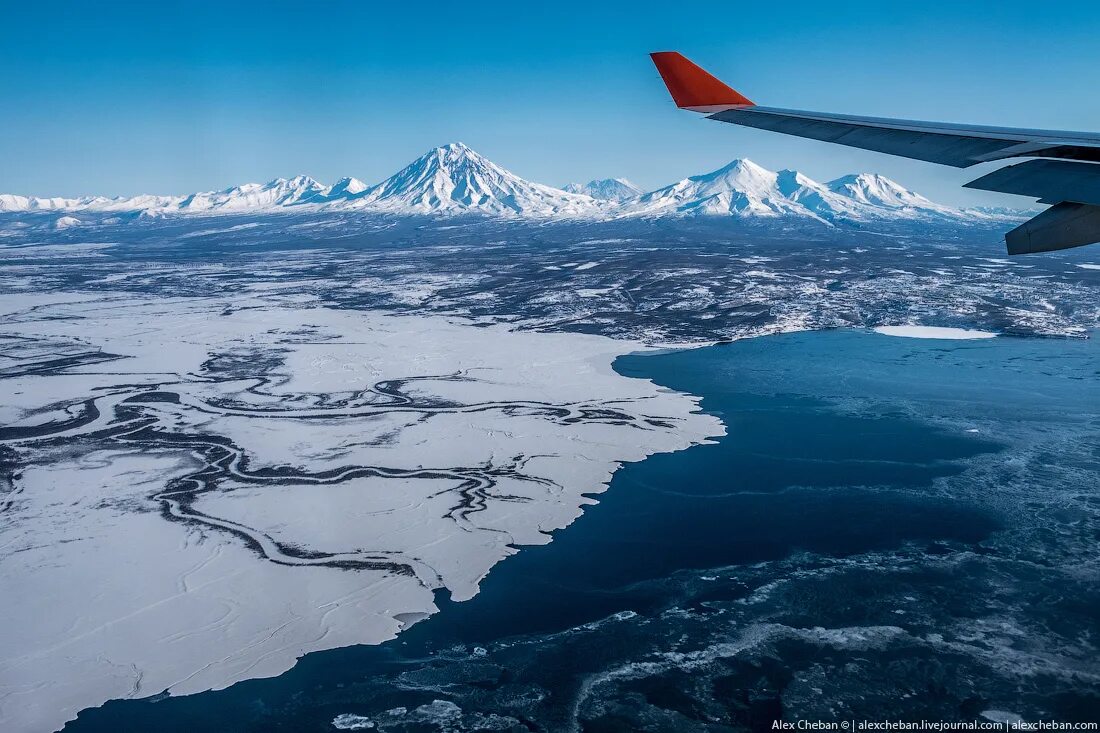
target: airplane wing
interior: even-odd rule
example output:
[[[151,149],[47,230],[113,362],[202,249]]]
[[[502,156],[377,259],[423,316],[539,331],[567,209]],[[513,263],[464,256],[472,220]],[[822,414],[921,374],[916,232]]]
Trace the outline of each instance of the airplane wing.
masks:
[[[757,105],[677,52],[658,52],[650,54],[677,107],[706,114],[710,119],[962,168],[986,162],[1021,157],[1042,158],[999,170],[964,185],[971,188],[1030,196],[1054,206],[1006,235],[1010,255],[1057,250],[1100,242],[1100,164],[1100,134],[978,126],[799,111]]]

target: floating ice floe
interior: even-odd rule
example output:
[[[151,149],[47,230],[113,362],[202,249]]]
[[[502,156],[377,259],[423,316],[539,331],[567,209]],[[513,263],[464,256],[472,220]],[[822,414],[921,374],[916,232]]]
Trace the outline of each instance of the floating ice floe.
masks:
[[[892,336],[912,338],[957,340],[994,338],[999,335],[997,333],[972,329],[910,325],[901,325],[897,326],[880,326],[873,329],[876,333]]]

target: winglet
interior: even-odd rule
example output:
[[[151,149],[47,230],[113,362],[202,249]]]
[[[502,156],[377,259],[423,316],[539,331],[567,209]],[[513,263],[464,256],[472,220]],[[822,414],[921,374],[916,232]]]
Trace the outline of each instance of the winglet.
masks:
[[[674,101],[679,108],[705,113],[716,112],[735,106],[753,106],[754,103],[692,62],[678,52],[655,52],[650,55]]]

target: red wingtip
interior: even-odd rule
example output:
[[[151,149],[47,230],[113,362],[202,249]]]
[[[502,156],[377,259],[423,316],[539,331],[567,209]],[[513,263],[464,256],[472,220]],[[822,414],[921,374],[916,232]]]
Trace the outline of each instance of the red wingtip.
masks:
[[[652,59],[677,106],[683,108],[701,112],[713,112],[733,106],[752,106],[754,103],[677,52],[655,52],[650,54]]]

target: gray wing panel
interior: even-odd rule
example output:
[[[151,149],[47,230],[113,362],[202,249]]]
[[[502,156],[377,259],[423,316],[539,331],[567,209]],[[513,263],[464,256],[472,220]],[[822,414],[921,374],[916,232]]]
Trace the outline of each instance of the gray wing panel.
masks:
[[[852,122],[812,118],[774,113],[758,108],[728,110],[712,115],[711,119],[905,157],[958,167],[966,167],[977,163],[976,158],[1022,143],[1023,139],[1013,140],[973,138],[954,134],[943,134],[856,124]]]
[[[1100,206],[1100,165],[1093,163],[1072,162],[1053,160],[1032,160],[996,170],[964,185],[969,188],[1034,197],[1045,203],[1057,203],[1066,201]]]
[[[1007,252],[1012,255],[1061,250],[1100,242],[1100,207],[1063,201],[1006,234]]]
[[[956,167],[967,167],[981,162],[1019,156],[1056,157],[1100,161],[1100,134],[972,126],[818,113],[755,106],[730,108],[710,115],[710,119]]]

